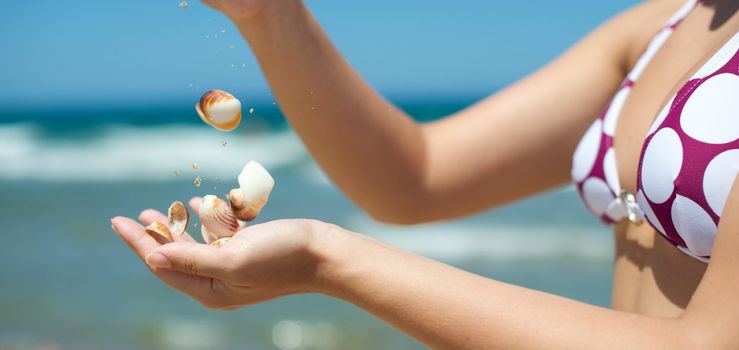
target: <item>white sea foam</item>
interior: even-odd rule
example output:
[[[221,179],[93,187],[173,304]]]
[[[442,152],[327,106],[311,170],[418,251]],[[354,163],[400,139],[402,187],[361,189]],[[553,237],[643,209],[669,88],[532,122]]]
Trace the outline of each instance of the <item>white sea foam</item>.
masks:
[[[72,181],[159,181],[173,178],[175,169],[186,175],[215,177],[237,173],[248,160],[257,160],[270,170],[297,164],[308,159],[308,155],[296,135],[291,130],[272,133],[246,134],[223,133],[197,126],[178,126],[136,127],[120,125],[112,125],[100,128],[94,137],[65,139],[44,137],[34,124],[0,125],[0,179],[15,180]],[[197,171],[191,170],[192,162],[200,165]]]

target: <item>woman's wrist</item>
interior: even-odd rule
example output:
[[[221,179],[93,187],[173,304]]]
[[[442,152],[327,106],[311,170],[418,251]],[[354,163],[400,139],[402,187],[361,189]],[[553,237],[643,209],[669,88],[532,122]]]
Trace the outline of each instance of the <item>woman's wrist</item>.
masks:
[[[315,292],[339,298],[342,290],[352,274],[351,271],[358,268],[357,264],[361,264],[363,253],[372,246],[373,241],[369,238],[349,231],[335,225],[319,222],[314,230],[313,242],[310,249],[312,257],[316,260],[312,286]]]

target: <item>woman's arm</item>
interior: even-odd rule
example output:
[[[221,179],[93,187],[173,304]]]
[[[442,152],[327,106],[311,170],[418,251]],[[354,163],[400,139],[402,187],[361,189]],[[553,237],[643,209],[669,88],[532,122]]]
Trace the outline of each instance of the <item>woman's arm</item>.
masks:
[[[230,17],[250,44],[284,113],[320,166],[351,199],[377,219],[397,223],[414,223],[462,216],[515,200],[565,183],[569,177],[572,152],[585,129],[599,114],[625,75],[630,58],[630,48],[644,43],[645,31],[657,31],[655,13],[664,12],[667,16],[674,6],[665,6],[663,2],[651,2],[628,12],[607,23],[551,64],[511,87],[445,120],[427,125],[419,125],[373,90],[337,51],[303,3],[297,0],[215,0],[206,2]]]
[[[162,280],[211,308],[232,309],[291,294],[304,293],[322,293],[349,301],[433,348],[455,349],[737,349],[739,345],[739,257],[739,182],[735,182],[722,216],[709,268],[685,312],[678,318],[658,318],[610,310],[481,277],[425,258],[401,251],[378,241],[319,222],[302,220],[282,220],[249,227],[239,232],[225,245],[219,248],[194,243],[186,234],[178,242],[161,246],[136,222],[123,218],[113,219],[113,227]],[[167,219],[160,213],[145,211],[140,219],[146,224]]]
[[[429,259],[414,255],[365,237],[346,232],[334,236],[321,251],[342,252],[325,259],[319,274],[319,281],[325,293],[347,301],[393,325],[402,331],[434,349],[639,349],[694,349],[678,319],[662,319],[621,312],[594,306],[550,294],[481,277]]]

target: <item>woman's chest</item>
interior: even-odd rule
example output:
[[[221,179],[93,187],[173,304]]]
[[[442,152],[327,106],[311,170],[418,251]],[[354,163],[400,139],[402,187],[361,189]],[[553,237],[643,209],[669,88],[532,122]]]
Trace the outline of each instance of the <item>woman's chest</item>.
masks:
[[[739,57],[738,20],[714,30],[708,29],[711,17],[700,6],[688,17],[665,26],[653,39],[635,64],[603,115],[592,125],[574,153],[573,179],[587,207],[605,223],[616,223],[627,218],[636,225],[646,221],[672,244],[692,256],[705,261],[710,257],[716,229],[728,190],[739,168]]]
[[[660,122],[660,114],[663,110],[667,112],[675,101],[675,95],[683,89],[689,89],[689,81],[707,62],[736,32],[736,28],[729,25],[714,31],[709,30],[709,23],[712,15],[709,11],[699,8],[681,23],[650,59],[630,88],[627,97],[623,99],[618,115],[614,117],[613,149],[617,160],[616,165],[621,188],[632,193],[637,193],[637,176],[641,156],[645,146],[645,140],[656,125],[655,121]]]

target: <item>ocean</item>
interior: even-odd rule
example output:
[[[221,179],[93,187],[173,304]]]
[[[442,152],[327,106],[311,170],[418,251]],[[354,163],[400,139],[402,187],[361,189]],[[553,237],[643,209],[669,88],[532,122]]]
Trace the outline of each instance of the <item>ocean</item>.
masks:
[[[157,281],[111,230],[109,219],[117,215],[135,217],[146,207],[164,211],[173,200],[185,201],[193,195],[223,194],[236,185],[236,175],[248,160],[258,160],[273,174],[277,186],[258,221],[300,217],[324,220],[481,275],[603,306],[609,306],[613,247],[610,231],[587,213],[571,185],[497,209],[456,221],[407,227],[377,224],[348,200],[318,168],[273,104],[257,105],[236,132],[222,133],[203,125],[191,109],[157,107],[0,111],[0,231],[0,349],[422,349],[426,347],[345,302],[318,295],[298,295],[230,312],[205,310],[196,302]],[[400,104],[419,121],[428,121],[462,108],[468,101],[419,100]],[[193,184],[197,176],[204,181],[199,188]],[[460,290],[459,299],[469,297]]]

